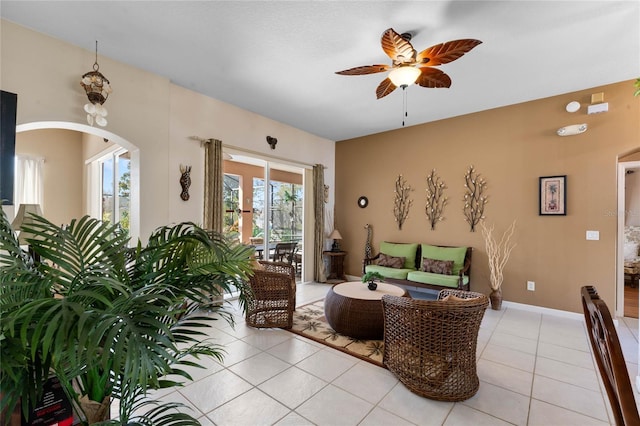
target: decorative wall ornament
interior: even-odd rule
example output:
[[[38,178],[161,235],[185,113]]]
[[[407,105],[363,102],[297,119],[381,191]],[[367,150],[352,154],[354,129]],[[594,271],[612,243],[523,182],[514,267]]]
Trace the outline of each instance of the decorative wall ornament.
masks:
[[[408,199],[412,190],[411,186],[407,184],[402,175],[399,175],[395,183],[395,188],[394,192],[395,196],[394,205],[394,212],[395,220],[398,225],[398,229],[401,230],[404,223],[408,216],[409,210],[412,204],[412,200]]]
[[[539,178],[539,215],[566,215],[566,185],[567,175],[561,175],[559,176],[545,176]]]
[[[425,207],[425,213],[431,225],[431,230],[435,230],[435,227],[438,222],[444,220],[443,213],[444,208],[447,203],[448,199],[444,194],[444,190],[447,188],[445,184],[442,180],[436,173],[434,168],[427,177],[427,186],[426,193],[427,199]]]
[[[93,126],[94,122],[103,127],[107,125],[106,117],[108,113],[106,109],[103,105],[112,91],[109,80],[103,74],[99,72],[99,65],[97,61],[97,55],[98,43],[96,39],[95,60],[93,67],[93,71],[88,72],[83,75],[80,84],[85,90],[89,103],[84,105],[84,110],[87,114],[87,120],[89,125]]]
[[[182,187],[182,191],[179,197],[184,201],[189,200],[190,196],[188,192],[189,188],[191,184],[190,171],[191,173],[192,166],[183,166],[181,163],[180,168],[181,176],[179,181]]]
[[[270,146],[272,150],[275,150],[278,140],[275,137],[267,136],[266,139],[267,142]]]
[[[464,204],[463,211],[466,221],[469,223],[471,232],[475,232],[475,226],[484,218],[484,207],[488,201],[488,197],[484,193],[487,185],[485,180],[477,173],[471,164],[464,177],[466,190],[463,198]]]
[[[370,224],[366,224],[365,227],[367,234],[365,246],[365,259],[371,259],[372,257],[372,248],[371,244],[372,234],[372,228]]]

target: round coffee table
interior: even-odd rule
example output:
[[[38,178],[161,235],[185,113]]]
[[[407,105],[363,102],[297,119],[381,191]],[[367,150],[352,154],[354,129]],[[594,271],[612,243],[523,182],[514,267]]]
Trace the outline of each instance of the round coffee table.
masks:
[[[386,294],[403,297],[408,297],[407,291],[399,287],[379,282],[376,290],[372,291],[367,288],[367,284],[359,281],[354,281],[335,285],[328,291],[324,305],[325,317],[330,326],[337,332],[358,339],[382,339],[384,332],[384,319],[381,298]]]

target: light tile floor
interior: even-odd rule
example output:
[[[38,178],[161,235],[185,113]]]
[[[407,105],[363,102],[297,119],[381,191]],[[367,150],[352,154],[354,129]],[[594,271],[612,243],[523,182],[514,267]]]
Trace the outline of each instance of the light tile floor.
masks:
[[[227,353],[223,363],[208,361],[206,370],[194,370],[195,382],[169,393],[159,394],[163,400],[183,402],[204,425],[456,425],[614,425],[591,352],[583,321],[504,307],[501,311],[487,310],[480,330],[478,342],[478,372],[481,382],[478,394],[464,402],[452,403],[434,401],[412,394],[388,371],[284,330],[274,329],[257,330],[246,326],[239,311],[235,310],[236,324],[234,329],[223,321],[217,321],[210,334],[218,342],[224,345]],[[638,370],[638,319],[620,318],[618,331],[633,384]],[[321,284],[299,284],[297,298],[299,306],[323,298],[330,286]]]

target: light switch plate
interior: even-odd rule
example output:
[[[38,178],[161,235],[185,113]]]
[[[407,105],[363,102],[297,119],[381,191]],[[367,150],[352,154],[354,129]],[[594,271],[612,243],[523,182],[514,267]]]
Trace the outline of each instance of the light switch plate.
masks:
[[[589,240],[599,240],[599,231],[588,230],[587,232],[586,230],[586,239]]]

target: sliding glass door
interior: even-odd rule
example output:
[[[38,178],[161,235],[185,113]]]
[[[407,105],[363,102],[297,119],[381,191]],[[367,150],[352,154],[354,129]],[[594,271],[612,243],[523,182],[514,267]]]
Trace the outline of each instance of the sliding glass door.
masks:
[[[256,246],[256,255],[264,259],[284,260],[295,265],[299,275],[302,269],[302,258],[304,211],[303,207],[304,195],[304,173],[302,168],[277,163],[242,155],[233,155],[231,160],[225,160],[225,185],[224,189],[225,211],[225,233],[237,236],[239,241]],[[285,256],[275,257],[277,250],[287,246],[289,250]]]

